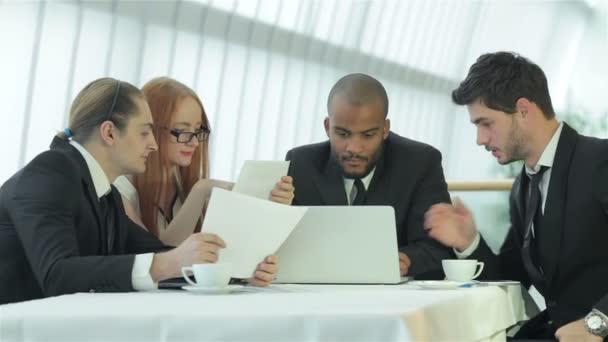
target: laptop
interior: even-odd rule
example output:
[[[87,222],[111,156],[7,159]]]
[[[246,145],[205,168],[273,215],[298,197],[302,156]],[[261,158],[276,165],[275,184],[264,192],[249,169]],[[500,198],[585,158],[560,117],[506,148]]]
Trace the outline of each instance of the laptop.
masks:
[[[290,235],[278,250],[279,269],[275,283],[343,284],[396,284],[406,282],[408,278],[400,278],[397,237],[394,210],[391,206],[311,206]]]

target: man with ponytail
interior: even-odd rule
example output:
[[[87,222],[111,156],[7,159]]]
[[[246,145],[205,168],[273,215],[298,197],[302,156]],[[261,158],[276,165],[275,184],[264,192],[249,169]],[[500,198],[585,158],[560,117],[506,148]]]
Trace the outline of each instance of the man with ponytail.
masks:
[[[128,83],[109,78],[103,78],[91,82],[78,94],[71,107],[69,126],[54,138],[48,151],[41,153],[0,187],[0,304],[9,303],[78,292],[121,292],[156,289],[158,281],[179,276],[182,266],[213,261],[225,243],[216,235],[199,233],[192,235],[176,248],[170,250],[153,235],[140,228],[127,217],[119,193],[111,184],[119,175],[145,172],[147,157],[158,149],[152,130],[154,125],[148,104],[140,90]]]

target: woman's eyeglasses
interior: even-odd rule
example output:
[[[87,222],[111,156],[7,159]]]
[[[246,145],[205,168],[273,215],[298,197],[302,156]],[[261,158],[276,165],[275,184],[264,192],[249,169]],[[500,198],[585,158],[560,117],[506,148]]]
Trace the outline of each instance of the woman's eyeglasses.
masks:
[[[180,129],[169,129],[170,134],[176,137],[178,143],[189,143],[195,136],[199,142],[203,142],[207,140],[211,131],[208,128],[202,127],[200,129],[194,132],[184,131]]]

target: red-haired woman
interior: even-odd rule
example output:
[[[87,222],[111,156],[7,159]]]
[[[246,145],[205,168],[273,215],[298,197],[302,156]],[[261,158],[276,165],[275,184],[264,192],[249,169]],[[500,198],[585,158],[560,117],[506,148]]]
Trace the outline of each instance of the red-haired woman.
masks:
[[[154,121],[154,132],[158,145],[158,152],[149,157],[146,172],[132,177],[119,177],[114,184],[122,194],[126,212],[132,220],[151,232],[167,245],[178,245],[194,232],[200,231],[205,209],[213,186],[231,190],[233,183],[208,179],[209,160],[208,155],[208,139],[210,132],[210,126],[203,105],[196,93],[187,86],[171,78],[162,77],[153,79],[144,85],[142,90],[150,107]],[[250,282],[256,285],[268,285],[276,274],[277,266],[276,257],[270,256],[260,263]],[[294,196],[294,190],[291,177],[286,176],[279,180],[270,195],[270,199],[280,203],[291,204]],[[210,257],[209,262],[215,262],[218,255]]]

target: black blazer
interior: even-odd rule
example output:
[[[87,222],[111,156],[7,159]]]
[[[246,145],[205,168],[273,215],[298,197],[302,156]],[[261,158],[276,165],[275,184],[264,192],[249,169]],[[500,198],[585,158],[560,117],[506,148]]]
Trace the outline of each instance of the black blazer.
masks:
[[[608,141],[580,135],[564,123],[552,168],[543,217],[538,228],[538,252],[544,275],[544,285],[537,288],[545,298],[549,316],[558,327],[583,317],[594,307],[608,314],[608,249],[605,245],[608,240]],[[531,286],[531,280],[523,265],[521,250],[524,236],[524,203],[522,177],[527,177],[523,169],[512,187],[510,199],[511,228],[498,256],[494,255],[482,239],[480,246],[469,258],[480,259],[486,263],[482,277],[493,279],[512,279],[521,281],[525,286]]]
[[[78,292],[99,291],[109,292],[132,291],[131,273],[134,261],[134,254],[159,251],[166,248],[158,239],[129,220],[125,214],[120,195],[113,186],[111,191],[115,205],[117,226],[104,228],[99,202],[87,164],[81,154],[65,140],[54,138],[50,149],[40,154],[0,187],[0,304]],[[112,233],[114,237],[114,243],[108,246],[108,237]]]
[[[368,189],[366,205],[390,205],[395,209],[398,245],[400,250],[408,255],[412,262],[409,275],[427,277],[441,277],[441,259],[454,257],[452,251],[429,237],[423,228],[424,215],[431,205],[441,202],[450,202],[449,196],[441,164],[441,153],[429,145],[408,139],[391,132],[385,141],[383,154],[377,164],[375,172]],[[297,147],[287,153],[286,159],[291,161],[288,174],[294,178],[295,193],[294,205],[348,205],[341,168],[331,156],[329,140],[325,142]]]

